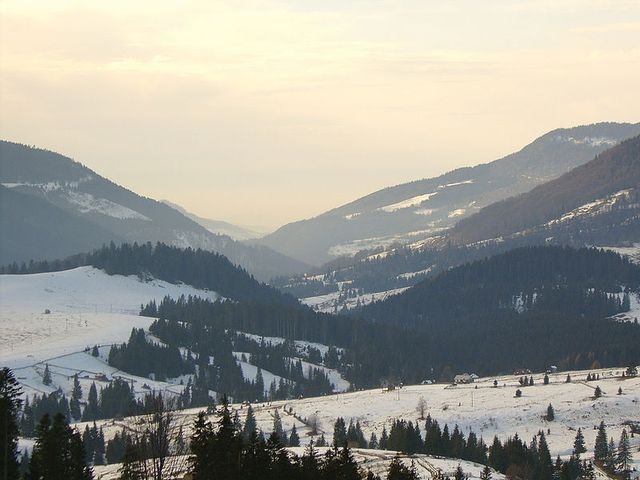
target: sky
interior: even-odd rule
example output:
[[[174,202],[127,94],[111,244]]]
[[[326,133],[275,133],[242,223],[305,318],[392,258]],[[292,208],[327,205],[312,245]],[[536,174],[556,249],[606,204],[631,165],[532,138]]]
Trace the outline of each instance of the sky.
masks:
[[[640,2],[633,0],[489,0],[485,1],[393,0],[114,0],[108,1],[0,0],[0,138],[53,150],[73,158],[115,182],[148,197],[170,200],[201,216],[246,225],[272,227],[314,216],[384,187],[441,174],[454,168],[492,161],[517,150],[551,129],[605,121],[640,122]]]

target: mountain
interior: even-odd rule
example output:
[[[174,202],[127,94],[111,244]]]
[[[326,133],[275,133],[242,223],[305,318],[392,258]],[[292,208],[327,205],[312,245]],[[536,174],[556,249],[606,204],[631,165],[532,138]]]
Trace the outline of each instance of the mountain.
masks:
[[[604,152],[591,161],[558,178],[519,196],[490,205],[475,215],[459,222],[448,235],[453,242],[466,244],[493,239],[501,242],[510,239],[527,239],[532,243],[538,241],[549,241],[569,243],[616,245],[622,243],[632,243],[640,237],[640,136],[636,136]]]
[[[219,235],[225,235],[230,237],[235,240],[240,241],[255,239],[262,237],[268,232],[259,227],[255,228],[236,225],[225,221],[206,218],[201,217],[189,212],[182,207],[166,200],[161,201],[202,226],[212,233]]]
[[[341,255],[351,255],[361,250],[398,243],[410,243],[436,234],[452,226],[459,220],[469,216],[490,204],[530,190],[534,187],[557,177],[577,166],[587,162],[599,153],[627,138],[640,134],[640,124],[599,123],[591,125],[554,130],[542,136],[519,151],[490,163],[458,169],[435,178],[421,180],[383,189],[310,219],[288,224],[256,242],[311,264],[319,265]]]
[[[148,241],[215,251],[227,256],[232,262],[242,266],[262,280],[267,280],[273,276],[305,271],[306,265],[267,248],[246,246],[224,235],[215,235],[178,211],[160,202],[143,197],[112,182],[79,163],[53,152],[0,140],[0,175],[2,206],[0,263],[4,264],[45,258],[58,258],[93,249],[105,243],[126,241],[143,243]]]

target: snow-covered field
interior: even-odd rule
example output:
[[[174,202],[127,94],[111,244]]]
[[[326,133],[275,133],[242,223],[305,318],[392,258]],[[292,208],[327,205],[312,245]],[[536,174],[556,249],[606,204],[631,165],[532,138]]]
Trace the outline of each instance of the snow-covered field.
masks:
[[[68,396],[71,392],[73,376],[77,373],[83,389],[87,393],[92,382],[103,386],[113,379],[119,377],[129,380],[137,396],[142,397],[150,390],[179,393],[183,388],[179,381],[187,382],[187,376],[160,382],[128,374],[109,366],[106,362],[111,345],[127,341],[133,328],[147,329],[154,319],[138,316],[140,305],[153,299],[158,303],[167,295],[173,298],[191,295],[214,300],[221,298],[217,293],[193,288],[187,285],[176,285],[157,280],[141,280],[135,276],[108,275],[92,267],[82,267],[66,271],[27,275],[0,275],[0,365],[13,369],[27,396],[52,392],[59,388]],[[346,391],[350,384],[334,370],[321,367],[325,371],[337,391]],[[238,351],[237,358],[246,379],[254,381],[258,368],[241,360],[242,353]],[[295,345],[301,354],[309,347],[314,347],[324,355],[329,347],[311,342],[296,341]],[[267,390],[274,379],[278,382],[280,377],[263,369],[263,378]],[[46,364],[52,374],[52,384],[46,387],[42,382]],[[92,357],[86,348],[99,345],[99,357]],[[282,343],[284,338],[265,338],[268,343]],[[245,334],[259,342],[261,337]]]
[[[155,299],[158,303],[166,295],[176,298],[181,295],[194,295],[215,300],[220,297],[217,293],[198,289],[185,285],[174,285],[160,280],[142,281],[134,276],[109,275],[92,267],[81,267],[67,271],[26,275],[0,275],[0,364],[14,368],[36,363],[55,356],[81,351],[87,346],[127,341],[132,328],[147,328],[152,319],[137,316],[141,305]]]
[[[60,387],[67,395],[71,391],[73,374],[78,374],[83,390],[87,392],[92,382],[105,385],[111,379],[120,377],[132,380],[136,393],[141,396],[147,388],[177,392],[181,386],[128,375],[107,365],[106,360],[110,345],[127,341],[133,328],[148,328],[153,319],[138,316],[140,305],[154,299],[158,302],[165,296],[194,295],[215,300],[219,297],[218,293],[195,289],[186,285],[175,285],[159,280],[142,281],[134,276],[109,275],[92,267],[82,267],[66,271],[26,275],[0,275],[0,365],[12,368],[21,384],[25,395],[51,393]],[[42,380],[46,363],[52,373],[52,386],[43,385]],[[94,345],[99,345],[100,356],[96,358],[83,350]]]
[[[596,431],[594,427],[604,420],[608,434],[617,443],[626,421],[640,421],[640,377],[621,379],[623,368],[592,371],[600,375],[600,381],[585,382],[586,372],[570,372],[573,382],[565,383],[567,372],[550,374],[550,385],[543,385],[543,374],[533,374],[534,385],[522,388],[522,397],[516,398],[514,394],[519,385],[515,375],[481,378],[472,384],[455,386],[442,384],[406,386],[400,389],[384,392],[380,389],[330,395],[322,397],[253,404],[258,427],[267,434],[271,432],[275,409],[279,412],[284,428],[289,433],[295,424],[303,446],[293,450],[300,455],[311,438],[309,429],[303,421],[315,414],[319,423],[319,432],[324,434],[327,441],[332,442],[333,425],[337,417],[343,417],[348,424],[351,419],[359,421],[367,439],[373,431],[379,438],[384,427],[389,431],[392,420],[401,418],[422,424],[416,408],[421,397],[427,402],[426,413],[443,425],[448,424],[451,430],[456,423],[466,435],[471,429],[489,445],[496,434],[502,441],[515,434],[528,443],[540,430],[544,431],[553,459],[558,455],[566,458],[571,454],[574,439],[578,428],[582,429],[588,451],[582,458],[592,457]],[[439,469],[446,474],[451,474],[460,462],[464,471],[472,478],[479,478],[481,466],[452,459],[443,459],[419,455],[413,458],[421,478],[429,478]],[[356,450],[355,455],[364,470],[370,469],[375,473],[385,473],[395,452]],[[640,470],[640,436],[631,437],[634,467]],[[185,433],[189,432],[197,410],[181,411],[181,421],[186,426]],[[118,470],[113,467],[96,467],[96,473],[105,474],[105,478],[114,478],[110,472]],[[543,419],[549,404],[555,409],[555,420],[550,422]],[[243,405],[231,405],[243,420],[246,409]],[[595,385],[600,386],[604,394],[600,399],[593,399]],[[622,394],[618,395],[618,388],[622,388]],[[637,470],[631,477],[637,477]]]

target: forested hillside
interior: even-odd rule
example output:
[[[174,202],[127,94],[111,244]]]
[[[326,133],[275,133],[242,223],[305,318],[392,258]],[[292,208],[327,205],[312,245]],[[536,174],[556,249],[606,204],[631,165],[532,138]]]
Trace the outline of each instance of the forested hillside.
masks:
[[[610,241],[615,241],[621,234],[637,232],[639,227],[637,208],[640,183],[640,136],[636,136],[602,153],[590,162],[578,167],[557,179],[542,185],[525,194],[496,203],[485,208],[474,216],[461,220],[448,236],[457,243],[469,243],[513,234],[535,228],[539,228],[547,231],[547,236],[553,236],[556,227],[580,213],[590,215],[622,211],[623,215],[615,225],[628,228],[608,228]],[[586,206],[591,202],[603,203],[601,211],[589,212]],[[572,235],[585,237],[588,231],[582,233],[575,228]],[[585,212],[575,212],[570,217],[564,216],[581,207]],[[629,226],[635,226],[635,230],[629,231]],[[610,198],[615,195],[621,198]]]
[[[572,249],[568,247],[525,247],[459,267],[443,273],[432,279],[425,280],[406,292],[384,302],[365,307],[362,312],[365,317],[379,322],[419,328],[428,328],[437,323],[455,321],[486,315],[497,314],[503,311],[547,313],[596,318],[615,315],[624,309],[629,310],[629,292],[637,292],[640,284],[640,268],[613,252],[594,249]]]
[[[315,342],[345,350],[340,356],[322,362],[336,368],[353,384],[362,387],[372,387],[393,379],[414,382],[431,377],[449,379],[461,369],[486,374],[509,371],[524,365],[540,370],[553,363],[565,368],[589,368],[595,363],[602,365],[626,364],[640,359],[640,325],[609,321],[604,318],[629,309],[630,299],[640,284],[640,269],[616,254],[593,249],[574,250],[567,248],[540,247],[522,249],[454,269],[421,284],[404,294],[366,308],[359,313],[366,318],[322,314],[285,305],[229,302],[211,302],[193,298],[163,301],[161,305],[148,304],[142,314],[160,317],[151,330],[166,343],[188,348],[201,358],[223,358],[220,352],[238,350],[231,336],[227,347],[215,346],[225,332],[241,332]]]
[[[239,301],[254,301],[264,303],[281,303],[294,306],[299,304],[296,299],[256,280],[242,268],[235,266],[224,256],[213,252],[189,248],[183,249],[158,243],[154,246],[150,243],[132,245],[125,243],[117,246],[113,243],[87,254],[78,254],[63,260],[43,261],[18,264],[16,262],[0,268],[0,273],[33,273],[56,271],[90,265],[103,270],[110,275],[138,275],[141,279],[152,277],[172,283],[184,283],[194,287],[215,291],[224,297]]]

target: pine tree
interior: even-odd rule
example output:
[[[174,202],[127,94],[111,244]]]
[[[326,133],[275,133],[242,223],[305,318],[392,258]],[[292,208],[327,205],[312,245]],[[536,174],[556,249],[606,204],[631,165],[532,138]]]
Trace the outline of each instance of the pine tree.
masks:
[[[548,421],[553,421],[555,418],[555,413],[553,408],[551,404],[549,404],[547,408],[546,419]]]
[[[538,464],[539,474],[538,478],[541,480],[553,480],[553,465],[548,447],[545,436],[543,432],[540,432],[540,438],[538,444]]]
[[[257,401],[262,401],[264,398],[264,391],[265,389],[263,376],[262,371],[260,367],[257,367],[257,371],[255,379],[255,381],[256,397]]]
[[[286,446],[288,442],[288,440],[283,428],[281,419],[277,408],[274,412],[272,433],[277,437],[281,445]]]
[[[611,472],[615,472],[616,468],[616,455],[615,448],[616,450],[615,443],[613,437],[611,437],[608,444],[607,456],[604,463],[605,468]]]
[[[1,437],[0,446],[0,471],[4,478],[11,479],[17,478],[19,469],[17,448],[18,444],[18,436],[19,432],[17,422],[18,415],[22,402],[20,398],[21,392],[19,384],[11,370],[4,366],[0,371],[0,433]]]
[[[45,368],[43,375],[43,384],[47,386],[50,386],[52,382],[52,379],[48,363],[47,365],[46,363]]]
[[[345,422],[342,417],[338,417],[334,424],[333,441],[333,446],[339,448],[347,444],[347,432]]]
[[[468,475],[465,474],[460,464],[459,463],[454,474],[454,480],[468,480]]]
[[[573,454],[579,459],[581,454],[587,452],[586,448],[583,433],[579,427],[575,437],[574,444]]]
[[[83,414],[82,419],[84,421],[94,421],[100,418],[99,411],[97,389],[95,383],[93,381],[89,391],[88,398],[88,402]]]
[[[609,453],[608,452],[607,435],[605,426],[604,421],[601,421],[598,430],[596,437],[594,448],[594,458],[597,462],[604,463]]]
[[[480,480],[491,480],[492,476],[492,472],[490,467],[487,465],[485,465],[480,474]]]
[[[247,411],[242,431],[243,443],[247,444],[252,437],[257,431],[257,425],[255,416],[251,405],[248,405]]]
[[[52,420],[49,415],[45,414],[38,425],[35,445],[33,451],[29,468],[31,478],[46,480],[62,479],[69,480],[89,480],[93,478],[92,472],[85,462],[85,452],[80,435],[70,427],[64,415],[57,413]]]
[[[376,435],[375,432],[372,432],[368,443],[370,449],[375,450],[379,448],[378,440]]]
[[[137,446],[130,442],[125,445],[125,449],[121,467],[118,472],[120,476],[120,480],[142,480],[145,478],[144,471],[140,458],[139,450]]]
[[[83,394],[81,386],[78,377],[77,372],[73,377],[73,387],[71,399],[75,398],[77,400],[81,400]]]
[[[618,470],[624,478],[630,478],[630,473],[632,457],[629,440],[626,428],[623,428],[620,439],[618,445],[618,449],[616,459],[616,463]]]
[[[316,443],[317,448],[318,447],[324,447],[328,446],[327,443],[327,442],[324,436],[324,433],[322,433]]]
[[[599,386],[596,386],[595,390],[594,391],[594,398],[600,398],[602,396],[602,392]]]
[[[82,397],[82,389],[78,377],[77,372],[73,377],[73,388],[70,403],[70,411],[71,417],[75,420],[79,421],[81,418],[80,401]]]
[[[196,478],[201,478],[208,474],[213,468],[213,461],[211,453],[210,445],[214,437],[214,431],[212,425],[208,420],[204,411],[200,411],[193,425],[193,432],[190,445],[193,456],[191,459],[191,468]]]
[[[419,478],[416,473],[414,468],[410,469],[402,462],[400,458],[396,455],[392,460],[388,467],[387,474],[387,480],[416,480]]]
[[[289,446],[292,447],[296,447],[300,446],[300,439],[295,425],[293,425],[290,436],[289,437]]]

